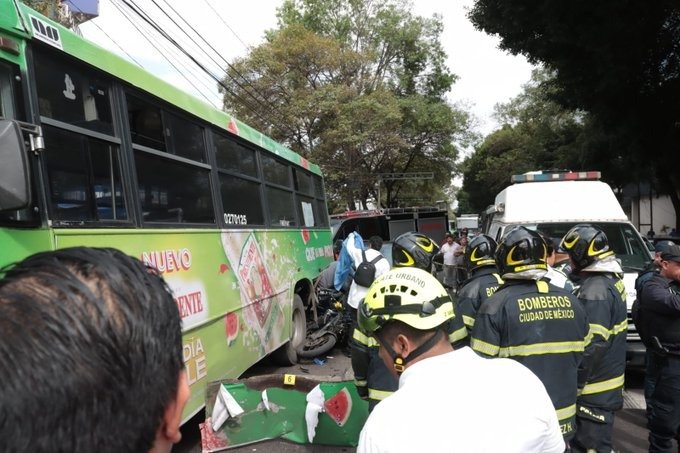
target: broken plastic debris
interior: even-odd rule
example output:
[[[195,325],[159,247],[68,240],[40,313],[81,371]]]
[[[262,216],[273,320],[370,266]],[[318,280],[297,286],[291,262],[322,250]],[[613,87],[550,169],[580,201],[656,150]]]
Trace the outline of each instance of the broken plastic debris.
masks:
[[[271,411],[267,394],[267,390],[266,389],[262,391],[262,400],[263,404],[266,409],[266,410]]]
[[[307,426],[307,434],[309,443],[313,442],[316,433],[316,429],[318,422],[319,415],[323,410],[323,406],[325,401],[325,397],[319,384],[308,393],[306,397],[307,404],[305,412],[305,418]]]
[[[235,417],[241,415],[244,411],[238,403],[225,387],[221,386],[218,395],[217,393],[215,404],[212,413],[212,427],[214,431],[219,430],[226,420],[231,417]]]
[[[325,364],[325,360],[318,358],[314,358],[314,360],[313,360],[316,365],[323,365]]]

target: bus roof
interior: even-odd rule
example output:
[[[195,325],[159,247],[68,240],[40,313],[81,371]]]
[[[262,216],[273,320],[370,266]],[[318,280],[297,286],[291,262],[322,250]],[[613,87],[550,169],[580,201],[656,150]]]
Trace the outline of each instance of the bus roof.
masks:
[[[588,180],[586,181],[557,181],[513,184],[502,191],[496,196],[495,205],[498,211],[502,210],[503,222],[510,224],[515,223],[525,223],[599,221],[629,221],[611,189],[605,182]]]
[[[0,0],[0,38],[3,32],[7,32],[23,39],[36,39],[49,44],[76,58],[116,77],[135,87],[147,92],[214,125],[257,145],[291,162],[320,175],[319,167],[293,151],[280,144],[271,138],[240,121],[231,115],[215,108],[166,82],[125,59],[79,36],[70,30],[47,18],[20,2],[12,0]],[[40,30],[34,32],[35,22],[32,17],[53,27],[58,31],[57,41],[41,35]]]

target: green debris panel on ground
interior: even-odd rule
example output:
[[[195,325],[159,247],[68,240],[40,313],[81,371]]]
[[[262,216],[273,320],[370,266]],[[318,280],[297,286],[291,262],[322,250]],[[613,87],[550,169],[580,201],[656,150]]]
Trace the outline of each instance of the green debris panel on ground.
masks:
[[[201,428],[203,452],[219,451],[260,441],[281,438],[295,443],[343,446],[357,446],[359,435],[368,415],[368,405],[359,396],[352,381],[325,382],[305,377],[288,375],[268,375],[249,378],[244,380],[216,382],[209,385],[206,403],[206,422]],[[243,414],[229,417],[217,431],[212,432],[210,416],[222,385],[242,408]],[[307,395],[318,385],[323,395],[321,403],[325,408],[318,414],[318,421],[312,443],[309,441],[307,421],[305,416],[308,404]],[[262,395],[266,389],[266,398]]]

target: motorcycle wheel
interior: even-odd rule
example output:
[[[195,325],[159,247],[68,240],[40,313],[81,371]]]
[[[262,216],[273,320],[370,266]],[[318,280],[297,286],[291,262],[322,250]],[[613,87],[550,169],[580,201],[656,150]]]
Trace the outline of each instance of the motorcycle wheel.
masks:
[[[330,351],[335,346],[337,339],[335,335],[331,333],[327,333],[320,337],[315,339],[306,338],[304,343],[297,351],[298,356],[304,358],[313,358],[324,354]]]

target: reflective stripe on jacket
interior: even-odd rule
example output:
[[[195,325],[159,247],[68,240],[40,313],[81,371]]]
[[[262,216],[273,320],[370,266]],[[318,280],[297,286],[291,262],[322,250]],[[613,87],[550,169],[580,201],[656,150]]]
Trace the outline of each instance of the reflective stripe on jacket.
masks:
[[[623,404],[623,392],[626,352],[627,314],[625,287],[621,279],[610,273],[597,273],[581,272],[582,283],[576,294],[586,310],[589,323],[589,341],[586,347],[584,358],[584,366],[587,371],[586,383],[579,397],[579,403],[585,406],[614,411],[620,409]]]
[[[489,298],[480,306],[471,335],[471,347],[482,355],[510,358],[524,364],[539,377],[551,398],[565,439],[570,439],[575,434],[575,413],[577,394],[577,377],[588,335],[588,326],[584,310],[575,296],[545,281],[521,280],[508,280]]]

